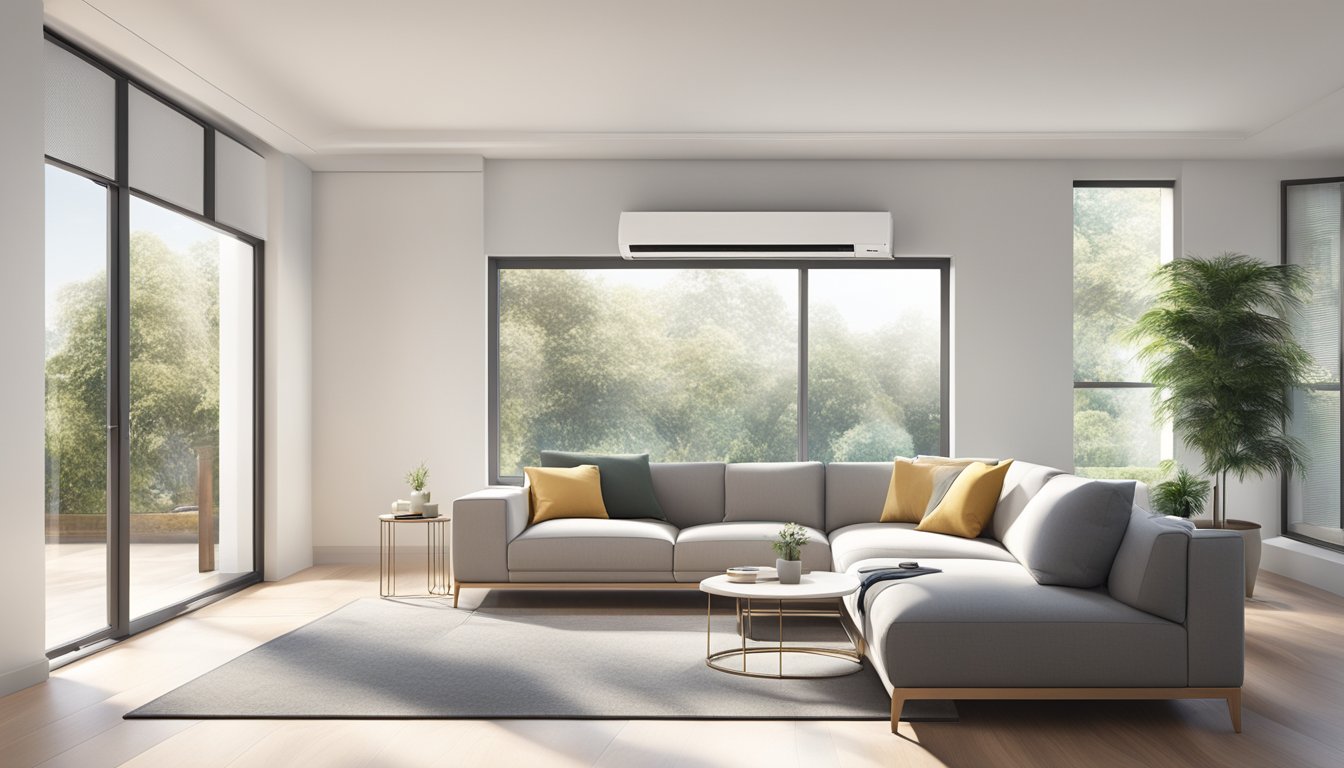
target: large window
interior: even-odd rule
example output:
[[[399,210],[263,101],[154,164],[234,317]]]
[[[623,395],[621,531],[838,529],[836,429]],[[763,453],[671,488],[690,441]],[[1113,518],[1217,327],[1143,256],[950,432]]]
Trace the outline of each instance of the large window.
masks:
[[[1341,232],[1344,228],[1344,178],[1283,182],[1282,258],[1285,263],[1296,264],[1309,271],[1312,293],[1303,312],[1293,320],[1298,340],[1316,362],[1313,378],[1293,392],[1293,413],[1288,430],[1305,446],[1306,460],[1303,475],[1284,481],[1283,533],[1287,536],[1344,550],[1344,531],[1341,524],[1341,407],[1340,384],[1341,338]]]
[[[517,482],[543,449],[620,453],[649,452],[653,461],[889,461],[897,455],[945,452],[947,444],[947,263],[937,259],[855,264],[826,262],[720,263],[710,267],[672,262],[626,262],[615,259],[492,259],[492,474],[497,482]]]
[[[46,525],[47,655],[54,657],[152,626],[211,596],[259,580],[257,443],[259,416],[258,274],[265,221],[264,163],[259,155],[131,79],[52,35],[46,45]]]
[[[1073,239],[1074,265],[1074,444],[1075,472],[1084,477],[1156,480],[1161,462],[1171,457],[1171,435],[1154,424],[1151,385],[1145,382],[1134,344],[1126,340],[1125,333],[1152,303],[1155,288],[1150,278],[1157,267],[1174,257],[1173,184],[1166,182],[1075,182]]]

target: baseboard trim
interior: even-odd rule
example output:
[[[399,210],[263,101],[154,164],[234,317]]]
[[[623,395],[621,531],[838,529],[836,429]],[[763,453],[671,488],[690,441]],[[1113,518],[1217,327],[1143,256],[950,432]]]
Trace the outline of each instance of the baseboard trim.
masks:
[[[19,668],[0,675],[0,698],[20,690],[42,683],[48,679],[50,668],[50,663],[45,657]]]

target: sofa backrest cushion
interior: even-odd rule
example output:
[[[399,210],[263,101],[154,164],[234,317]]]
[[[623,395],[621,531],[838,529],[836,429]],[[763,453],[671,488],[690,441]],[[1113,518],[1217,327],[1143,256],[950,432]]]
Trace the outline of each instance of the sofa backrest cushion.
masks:
[[[540,454],[542,466],[568,468],[589,465],[597,465],[601,476],[601,491],[608,517],[615,519],[667,519],[652,487],[648,454],[616,455],[593,454],[544,450]]]
[[[1131,517],[1134,492],[1134,481],[1112,481],[1090,480],[1070,475],[1061,475],[1048,481],[1040,491],[1028,501],[1021,514],[1008,530],[1002,543],[1034,577],[1039,584],[1091,588],[1105,583]]]
[[[720,462],[698,462],[694,463],[656,463],[650,465],[654,491],[668,522],[680,528],[687,528],[698,525],[721,522],[724,516],[725,484],[725,465]]]
[[[778,463],[744,463],[728,464],[725,471],[724,522],[755,521],[794,522],[821,530],[824,526],[824,500],[825,477],[823,464],[817,462],[782,462]]]
[[[1190,521],[1154,515],[1136,505],[1132,508],[1130,521],[1113,563],[1107,586],[1112,596],[1130,606],[1174,622],[1184,623],[1186,615],[1188,545],[1195,527]]]
[[[1001,542],[1009,529],[1021,514],[1029,500],[1033,497],[1053,478],[1064,473],[1059,469],[1023,461],[1015,461],[1006,474],[998,503],[992,521],[992,531],[986,533]]]
[[[828,533],[846,526],[862,523],[874,523],[879,521],[892,476],[893,466],[891,462],[839,462],[827,464],[825,470],[825,529]]]

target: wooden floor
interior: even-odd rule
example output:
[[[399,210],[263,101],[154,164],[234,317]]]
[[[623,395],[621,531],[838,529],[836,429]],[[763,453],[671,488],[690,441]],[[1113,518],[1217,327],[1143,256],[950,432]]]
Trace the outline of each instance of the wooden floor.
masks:
[[[171,768],[202,766],[688,766],[966,766],[1344,766],[1344,599],[1271,574],[1263,574],[1256,599],[1247,603],[1247,673],[1243,735],[1232,734],[1223,702],[962,702],[960,724],[902,724],[899,735],[890,734],[888,722],[551,721],[123,721],[126,712],[252,648],[355,599],[378,594],[376,566],[313,568],[284,581],[255,587],[55,672],[49,682],[0,699],[0,766],[161,766]],[[466,593],[462,605],[475,606],[480,594]]]

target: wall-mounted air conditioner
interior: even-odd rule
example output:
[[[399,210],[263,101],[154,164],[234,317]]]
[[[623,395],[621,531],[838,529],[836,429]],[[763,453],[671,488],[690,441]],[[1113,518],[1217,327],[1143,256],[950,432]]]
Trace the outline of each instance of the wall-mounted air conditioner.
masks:
[[[891,234],[892,228],[890,212],[622,212],[619,219],[618,238],[620,256],[626,259],[700,259],[789,258],[812,259],[892,259]]]

